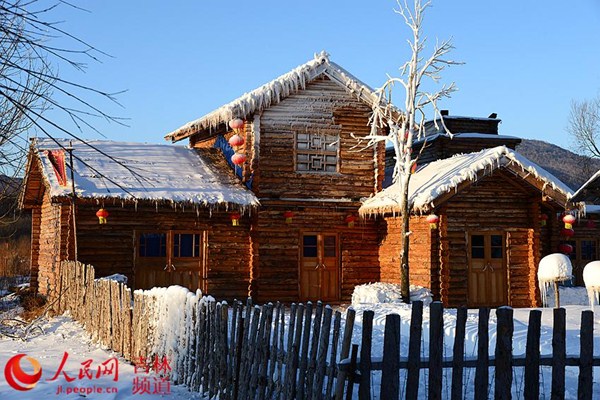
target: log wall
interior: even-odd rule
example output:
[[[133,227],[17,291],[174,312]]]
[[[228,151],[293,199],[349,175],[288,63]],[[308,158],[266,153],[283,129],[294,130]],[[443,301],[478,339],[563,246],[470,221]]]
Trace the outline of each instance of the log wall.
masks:
[[[355,285],[371,282],[379,281],[378,242],[378,230],[374,220],[361,221],[357,220],[354,227],[348,228],[345,218],[349,211],[338,209],[333,204],[326,207],[318,207],[305,204],[304,208],[295,210],[292,224],[286,224],[282,215],[286,208],[263,206],[257,216],[252,235],[253,241],[258,243],[255,252],[253,274],[255,284],[254,289],[259,301],[297,301],[299,297],[299,268],[302,233],[338,233],[341,262],[340,288],[342,300],[349,300]]]

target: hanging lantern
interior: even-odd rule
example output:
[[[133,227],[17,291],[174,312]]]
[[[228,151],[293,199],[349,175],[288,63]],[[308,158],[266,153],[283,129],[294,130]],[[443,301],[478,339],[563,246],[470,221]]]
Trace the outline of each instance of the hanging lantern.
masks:
[[[546,214],[542,214],[540,217],[541,222],[541,226],[545,226],[547,225],[548,215]]]
[[[232,129],[237,130],[243,128],[244,124],[244,122],[242,119],[238,118],[235,118],[229,121],[229,127]]]
[[[594,221],[590,219],[590,220],[587,221],[586,226],[588,228],[593,229],[597,226],[596,225]]]
[[[348,224],[346,225],[350,228],[353,228],[355,224],[356,218],[354,215],[350,214],[345,217],[345,222]]]
[[[239,226],[239,221],[241,217],[241,216],[239,212],[233,212],[230,214],[230,218],[233,226]]]
[[[105,224],[107,223],[107,219],[109,215],[108,211],[104,210],[106,209],[100,208],[96,213],[96,215],[99,219],[99,224]]]
[[[560,244],[559,247],[559,251],[564,254],[567,255],[571,254],[573,251],[573,247],[569,244]]]
[[[417,168],[417,163],[414,163],[411,167],[411,174],[414,174],[417,170],[418,166]]]
[[[562,219],[565,224],[565,228],[568,229],[572,229],[572,225],[576,220],[576,219],[573,215],[569,214],[566,214]]]
[[[573,229],[567,228],[565,228],[561,230],[561,236],[566,237],[570,237],[574,236],[575,233]]]
[[[245,154],[241,153],[235,153],[232,157],[231,159],[232,163],[239,166],[239,165],[243,164],[246,160],[246,158]]]
[[[234,147],[242,146],[245,142],[244,138],[238,134],[234,134],[228,141],[231,146]]]
[[[285,219],[286,224],[288,224],[292,223],[294,215],[294,214],[292,211],[288,210],[283,213],[283,216]]]
[[[433,213],[426,218],[426,220],[430,225],[430,229],[433,230],[438,229],[438,227],[439,217]]]

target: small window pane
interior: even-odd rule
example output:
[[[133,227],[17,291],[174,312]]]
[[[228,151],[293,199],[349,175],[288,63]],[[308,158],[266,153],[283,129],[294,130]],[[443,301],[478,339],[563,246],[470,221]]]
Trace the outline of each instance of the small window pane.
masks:
[[[597,258],[596,255],[596,242],[591,240],[582,240],[581,243],[581,259],[584,260],[594,260]]]
[[[142,233],[139,238],[139,257],[166,257],[166,233]]]
[[[471,236],[471,240],[472,246],[484,247],[484,236],[482,235],[473,235]]]
[[[501,259],[503,258],[503,254],[502,247],[492,247],[491,250],[491,257],[495,259]]]
[[[308,235],[303,237],[303,256],[306,257],[317,257],[318,254],[317,249],[317,236],[315,235]]]
[[[483,259],[485,255],[484,254],[484,248],[482,247],[472,247],[472,255],[471,253],[472,258],[477,259]]]
[[[325,236],[324,241],[324,256],[327,257],[336,257],[336,252],[337,254],[336,247],[336,237],[334,236]]]
[[[491,235],[491,246],[502,246],[502,235]]]

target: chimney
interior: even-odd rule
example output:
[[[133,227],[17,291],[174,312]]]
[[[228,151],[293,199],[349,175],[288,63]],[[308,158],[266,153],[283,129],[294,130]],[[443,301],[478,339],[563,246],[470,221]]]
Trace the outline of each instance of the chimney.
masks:
[[[448,116],[449,114],[449,110],[441,110],[440,113],[443,116]]]
[[[497,117],[497,113],[491,113],[488,118],[492,119],[496,119]]]

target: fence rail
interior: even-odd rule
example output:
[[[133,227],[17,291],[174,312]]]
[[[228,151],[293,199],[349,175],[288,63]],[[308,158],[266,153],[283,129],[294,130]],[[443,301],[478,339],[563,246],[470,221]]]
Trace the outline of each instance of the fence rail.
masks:
[[[133,363],[155,356],[167,356],[172,367],[171,378],[175,383],[185,383],[191,390],[222,399],[369,399],[374,393],[373,376],[381,380],[378,394],[380,399],[417,398],[441,399],[445,393],[453,400],[464,399],[466,384],[475,399],[487,399],[493,390],[495,399],[510,399],[514,391],[513,376],[515,366],[524,368],[524,382],[521,395],[528,400],[540,398],[540,374],[542,366],[551,366],[551,398],[565,398],[565,370],[566,366],[578,368],[578,399],[592,399],[593,367],[600,366],[600,358],[593,356],[594,315],[592,311],[582,311],[579,356],[566,355],[566,314],[564,309],[553,309],[552,355],[540,355],[541,310],[531,310],[529,316],[525,356],[513,356],[513,310],[504,306],[496,310],[497,327],[494,354],[489,354],[489,309],[481,308],[478,316],[476,357],[465,357],[466,308],[457,308],[452,357],[444,356],[444,311],[440,302],[434,302],[429,306],[428,339],[423,336],[423,303],[413,302],[408,337],[402,336],[400,315],[386,315],[382,357],[372,357],[374,311],[362,313],[360,345],[352,343],[356,314],[349,308],[344,315],[321,303],[293,304],[289,307],[279,304],[254,305],[250,299],[245,304],[235,300],[231,305],[178,288],[158,289],[132,292],[125,284],[105,279],[95,279],[93,267],[71,262],[62,262],[58,288],[53,294],[56,313],[70,312],[73,317],[82,323],[93,339],[114,350]],[[408,340],[407,356],[401,357],[400,341]],[[465,369],[476,369],[473,381],[465,380]],[[403,394],[400,389],[401,369],[405,377]],[[444,370],[452,372],[449,378]]]

